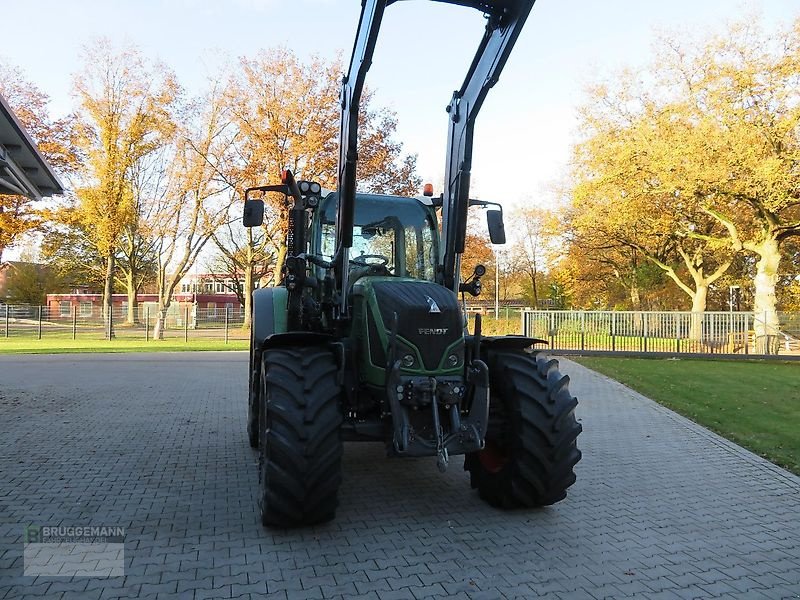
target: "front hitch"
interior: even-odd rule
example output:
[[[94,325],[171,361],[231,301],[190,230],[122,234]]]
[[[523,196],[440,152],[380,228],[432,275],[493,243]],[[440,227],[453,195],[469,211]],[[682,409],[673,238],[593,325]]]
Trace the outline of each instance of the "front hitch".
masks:
[[[439,470],[446,470],[450,455],[470,453],[483,448],[488,424],[489,406],[489,378],[487,365],[482,360],[473,360],[467,371],[467,399],[471,396],[468,413],[463,419],[459,409],[459,403],[446,396],[441,386],[447,384],[430,377],[414,379],[400,376],[400,360],[394,362],[387,377],[386,392],[392,418],[392,437],[389,453],[399,456],[436,456]],[[426,438],[415,431],[414,424],[419,424],[420,409],[433,411],[429,423],[432,427],[433,435]],[[447,411],[445,420],[440,413],[443,407]],[[412,407],[417,418],[413,419],[410,411]],[[421,429],[428,428],[426,423]]]

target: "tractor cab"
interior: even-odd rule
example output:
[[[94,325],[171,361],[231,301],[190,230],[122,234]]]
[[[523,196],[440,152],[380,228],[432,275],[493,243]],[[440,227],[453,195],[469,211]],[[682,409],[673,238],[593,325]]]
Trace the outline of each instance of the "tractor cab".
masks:
[[[413,198],[371,194],[358,194],[356,198],[353,233],[353,246],[349,257],[351,275],[349,279],[352,288],[357,278],[367,274],[381,274],[391,276],[434,281],[439,257],[439,236],[435,214],[432,208]],[[331,193],[321,201],[312,225],[312,253],[332,262],[336,249],[336,230],[335,226],[338,198],[338,193]]]

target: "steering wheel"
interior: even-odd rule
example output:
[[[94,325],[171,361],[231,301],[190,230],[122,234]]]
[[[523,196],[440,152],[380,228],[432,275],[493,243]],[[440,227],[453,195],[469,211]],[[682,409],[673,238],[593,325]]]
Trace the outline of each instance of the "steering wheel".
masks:
[[[350,259],[350,263],[360,266],[371,266],[375,265],[384,267],[389,264],[389,259],[385,256],[374,254],[364,254]]]

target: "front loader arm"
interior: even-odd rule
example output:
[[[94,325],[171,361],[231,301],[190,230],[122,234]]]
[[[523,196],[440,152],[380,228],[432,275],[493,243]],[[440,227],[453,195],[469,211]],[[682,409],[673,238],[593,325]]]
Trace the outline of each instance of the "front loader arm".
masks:
[[[348,286],[349,250],[352,246],[356,185],[356,179],[359,105],[366,75],[371,65],[374,50],[387,0],[363,0],[356,39],[347,74],[343,79],[341,97],[340,151],[338,167],[338,198],[336,233],[336,287],[341,293],[341,315],[347,315],[347,302],[346,291]]]
[[[535,0],[507,0],[496,2],[479,2],[457,1],[453,3],[471,6],[486,11],[488,15],[486,30],[460,90],[455,91],[447,110],[449,117],[448,139],[443,196],[442,226],[444,238],[439,282],[458,293],[459,285],[460,256],[464,251],[472,156],[474,123],[488,91],[497,81],[533,5]]]
[[[471,165],[474,122],[488,91],[496,82],[535,0],[435,0],[477,9],[486,14],[488,19],[486,31],[460,90],[455,92],[447,110],[450,118],[443,199],[443,221],[444,243],[438,281],[457,292],[460,255],[464,251]],[[354,47],[347,74],[343,79],[341,101],[340,149],[338,169],[338,197],[336,239],[336,287],[341,295],[340,314],[346,317],[349,256],[353,241],[353,225],[355,204],[359,105],[366,75],[370,67],[385,8],[397,0],[362,0],[362,8]]]

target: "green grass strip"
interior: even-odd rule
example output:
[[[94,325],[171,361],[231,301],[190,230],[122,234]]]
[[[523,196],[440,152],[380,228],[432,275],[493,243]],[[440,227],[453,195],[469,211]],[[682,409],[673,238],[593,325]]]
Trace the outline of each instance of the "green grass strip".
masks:
[[[46,354],[69,353],[103,353],[166,352],[193,351],[246,350],[249,344],[248,340],[230,340],[227,344],[222,340],[190,340],[186,343],[181,339],[153,340],[147,341],[143,340],[119,339],[110,340],[82,339],[73,340],[69,339],[26,339],[0,338],[0,354]]]
[[[622,383],[684,416],[771,461],[795,473],[800,475],[800,363],[756,361],[723,361],[684,359],[678,360],[593,357],[575,357],[576,362],[606,375]]]

